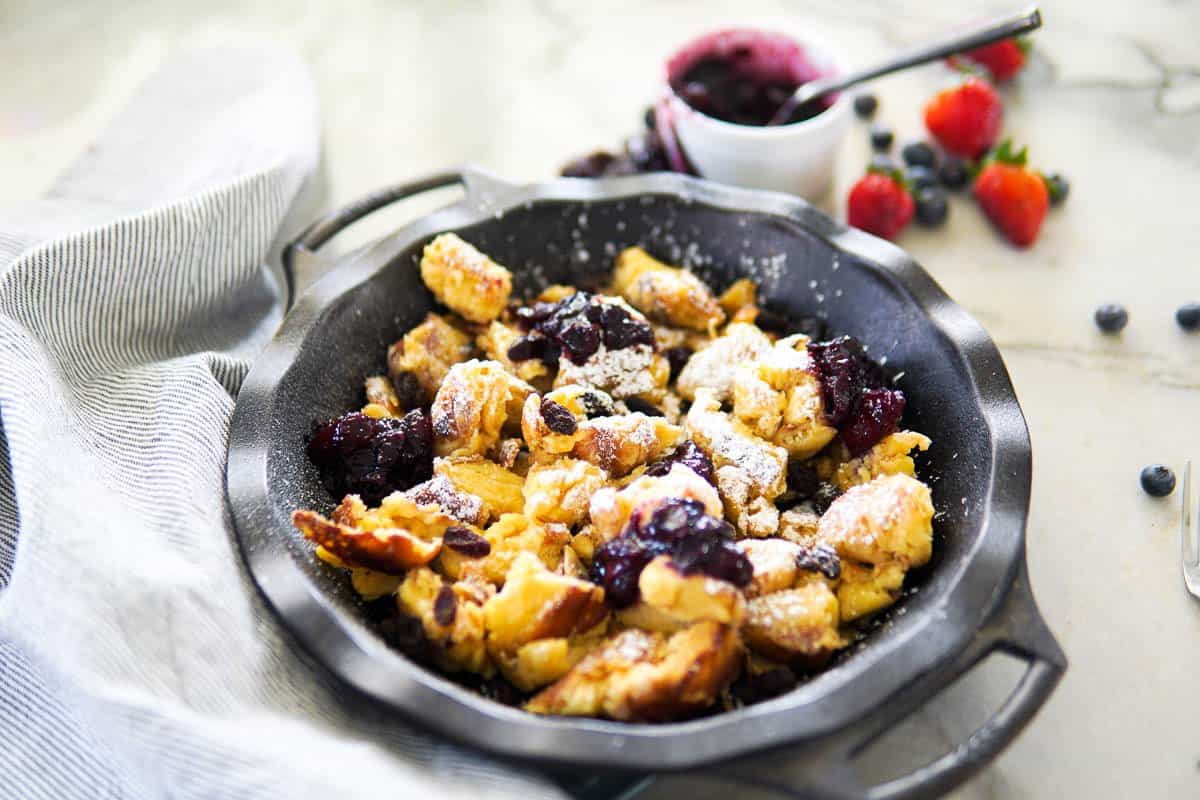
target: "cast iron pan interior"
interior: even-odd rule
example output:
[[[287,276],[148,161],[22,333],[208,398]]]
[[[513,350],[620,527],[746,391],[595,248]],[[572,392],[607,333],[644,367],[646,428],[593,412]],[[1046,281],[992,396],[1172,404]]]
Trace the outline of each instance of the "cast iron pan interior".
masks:
[[[232,425],[228,490],[243,548],[257,582],[290,629],[336,673],[380,701],[449,735],[503,755],[554,763],[644,769],[684,768],[792,742],[815,742],[865,718],[915,680],[963,653],[1023,566],[1023,539],[1029,487],[1029,447],[1026,426],[999,355],[983,331],[898,248],[838,225],[793,197],[719,187],[705,182],[663,175],[595,182],[564,180],[468,200],[427,217],[352,255],[304,296],[246,381]],[[904,424],[932,436],[935,445],[920,460],[920,476],[932,484],[935,503],[935,557],[930,567],[910,575],[907,595],[860,644],[847,651],[834,666],[785,696],[738,711],[667,725],[634,725],[603,721],[536,717],[478,696],[388,650],[362,622],[362,612],[342,572],[322,565],[287,519],[295,508],[330,509],[333,502],[302,453],[310,422],[360,406],[363,377],[384,371],[385,349],[433,307],[416,269],[421,248],[435,233],[452,229],[513,271],[519,292],[531,292],[553,281],[586,285],[603,278],[620,248],[638,243],[666,262],[688,264],[719,290],[742,275],[756,278],[768,306],[795,317],[816,315],[826,319],[832,334],[852,333],[897,372],[909,400]]]

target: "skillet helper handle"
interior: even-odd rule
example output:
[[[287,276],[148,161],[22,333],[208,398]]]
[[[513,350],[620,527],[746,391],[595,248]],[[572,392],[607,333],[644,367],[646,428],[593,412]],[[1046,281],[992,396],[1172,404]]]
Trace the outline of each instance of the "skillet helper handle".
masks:
[[[1023,564],[1010,592],[968,649],[948,667],[934,670],[917,681],[944,689],[994,652],[1004,652],[1026,661],[1025,673],[1001,707],[954,750],[906,774],[874,786],[864,785],[853,763],[868,746],[922,705],[922,700],[886,704],[881,714],[869,718],[865,725],[855,727],[808,763],[794,782],[772,779],[772,775],[787,775],[789,759],[787,751],[714,769],[713,777],[743,785],[752,785],[786,797],[826,800],[902,800],[941,796],[966,780],[993,760],[1020,732],[1050,696],[1066,669],[1066,657],[1041,617],[1029,587],[1027,570]],[[906,696],[931,697],[935,692],[905,692]]]
[[[461,184],[469,196],[483,197],[511,187],[483,170],[467,165],[396,184],[373,192],[315,221],[283,248],[281,259],[287,288],[285,310],[290,309],[299,295],[328,269],[328,264],[317,256],[317,251],[333,237],[354,223],[374,212],[395,202],[437,189]]]

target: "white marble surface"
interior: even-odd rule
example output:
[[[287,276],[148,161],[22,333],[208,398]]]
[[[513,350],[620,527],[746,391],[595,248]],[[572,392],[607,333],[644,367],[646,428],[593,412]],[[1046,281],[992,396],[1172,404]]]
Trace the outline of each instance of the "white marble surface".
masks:
[[[1200,376],[1200,337],[1179,333],[1171,317],[1179,302],[1200,299],[1195,191],[1200,173],[1200,5],[1191,2],[1048,1],[1033,67],[1007,94],[1007,130],[1030,146],[1036,164],[1069,174],[1074,186],[1067,207],[1052,213],[1034,250],[1021,253],[1002,244],[968,202],[956,199],[945,231],[907,231],[901,242],[990,330],[1004,353],[1033,432],[1035,475],[1028,550],[1032,579],[1041,607],[1072,661],[1065,682],[1025,734],[986,772],[954,794],[959,798],[1190,797],[1200,795],[1200,743],[1190,719],[1200,706],[1200,607],[1185,595],[1178,574],[1178,499],[1152,501],[1136,485],[1144,463],[1200,457],[1200,429],[1195,422]],[[337,204],[388,181],[470,159],[516,180],[549,176],[565,157],[595,145],[614,144],[635,124],[666,50],[692,32],[725,23],[749,21],[803,28],[841,44],[857,64],[923,33],[1005,4],[893,2],[628,2],[372,2],[326,3],[151,2],[73,4],[55,9],[39,0],[0,0],[0,205],[18,205],[38,195],[160,63],[182,49],[249,34],[296,48],[311,63],[321,91],[330,200]],[[910,766],[958,738],[1000,701],[1017,676],[1011,665],[980,670],[921,714],[907,734],[880,747],[879,771]],[[918,133],[920,104],[948,75],[938,66],[880,82],[881,116],[904,136]],[[1089,322],[1094,305],[1119,299],[1133,318],[1123,337],[1103,338]],[[862,167],[867,148],[857,137],[839,162],[839,198]],[[711,797],[729,792],[678,781],[657,787],[656,797]],[[393,217],[364,224],[359,240],[385,229]]]

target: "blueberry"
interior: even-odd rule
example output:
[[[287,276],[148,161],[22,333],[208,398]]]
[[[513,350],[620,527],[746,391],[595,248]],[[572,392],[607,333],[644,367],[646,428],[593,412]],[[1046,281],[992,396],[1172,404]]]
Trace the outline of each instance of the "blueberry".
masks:
[[[915,214],[916,219],[920,224],[930,227],[940,226],[945,222],[948,214],[948,204],[945,192],[940,187],[925,187],[916,192]]]
[[[644,133],[635,134],[627,138],[625,144],[625,154],[638,172],[668,171],[669,167],[665,151],[657,134],[652,131],[648,131]]]
[[[1113,302],[1099,306],[1094,313],[1094,319],[1097,326],[1105,333],[1118,333],[1126,327],[1129,316],[1127,310],[1122,306]]]
[[[869,170],[891,174],[899,169],[896,163],[887,153],[876,153],[872,155],[869,164]]]
[[[873,117],[878,107],[878,101],[874,94],[861,94],[856,96],[853,103],[856,114],[863,119],[869,119]]]
[[[934,170],[926,166],[913,166],[906,170],[905,176],[914,190],[936,187],[938,183],[938,179]]]
[[[936,164],[936,153],[930,145],[922,141],[917,141],[908,143],[902,148],[901,153],[903,160],[910,166],[923,166],[933,168]]]
[[[1180,306],[1177,310],[1175,316],[1178,325],[1183,329],[1187,331],[1194,331],[1200,328],[1200,303],[1193,302]]]
[[[876,151],[885,152],[891,149],[894,139],[894,135],[893,131],[885,127],[879,125],[875,125],[871,127],[870,136],[871,145]]]
[[[956,157],[947,155],[938,169],[938,176],[943,186],[951,190],[957,190],[963,188],[968,182],[968,172],[964,162]]]
[[[1175,488],[1176,480],[1175,475],[1169,467],[1161,464],[1155,464],[1145,467],[1140,474],[1140,479],[1143,490],[1148,494],[1155,497],[1164,497],[1170,495]]]
[[[1063,203],[1069,194],[1070,186],[1069,182],[1065,177],[1058,173],[1054,173],[1045,178],[1050,198],[1051,205],[1057,206]]]

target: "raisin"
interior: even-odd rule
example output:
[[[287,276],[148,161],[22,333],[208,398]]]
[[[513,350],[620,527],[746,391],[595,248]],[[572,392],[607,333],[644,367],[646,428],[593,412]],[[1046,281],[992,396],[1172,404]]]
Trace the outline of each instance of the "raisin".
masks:
[[[812,498],[817,492],[820,482],[815,467],[810,463],[790,461],[787,468],[787,490],[793,494],[795,502],[801,502]]]
[[[664,416],[664,412],[659,408],[653,404],[637,397],[630,397],[625,399],[625,403],[630,412],[644,414],[648,416],[655,416],[660,417]]]
[[[436,622],[443,627],[451,625],[456,617],[457,597],[451,585],[443,585],[436,596],[433,605],[433,615]]]
[[[486,538],[464,526],[449,526],[443,534],[443,545],[453,551],[468,558],[481,558],[487,556],[491,550],[491,546]]]
[[[580,400],[585,409],[588,419],[593,419],[600,416],[611,416],[614,412],[614,408],[611,400],[608,396],[592,391],[587,391],[580,396]]]
[[[669,380],[673,382],[692,355],[693,351],[690,347],[682,346],[668,348],[663,352],[668,361],[670,369],[670,375]]]
[[[813,505],[818,514],[823,514],[836,499],[840,496],[841,492],[834,484],[822,482],[818,488],[812,499]]]
[[[802,570],[820,573],[831,580],[839,579],[841,572],[841,561],[835,550],[827,544],[818,544],[811,547],[804,547],[796,554],[796,564]]]
[[[543,399],[540,408],[540,413],[547,426],[552,432],[565,435],[573,435],[577,429],[577,424],[573,413],[561,404],[549,399]]]

